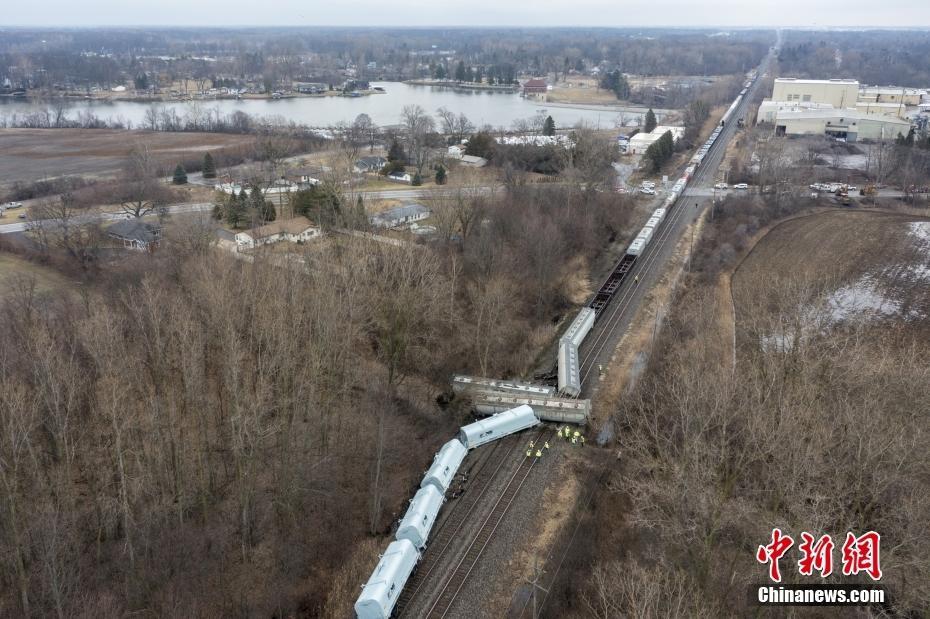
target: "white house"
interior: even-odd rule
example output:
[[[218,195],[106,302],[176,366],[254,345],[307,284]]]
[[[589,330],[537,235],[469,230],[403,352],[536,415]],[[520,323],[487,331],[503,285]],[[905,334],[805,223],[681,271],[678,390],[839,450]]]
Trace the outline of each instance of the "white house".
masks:
[[[465,149],[463,145],[453,145],[448,147],[447,151],[447,155],[451,158],[459,159],[464,155]]]
[[[392,208],[377,214],[372,215],[370,218],[371,226],[383,228],[393,228],[419,221],[427,218],[431,215],[431,211],[426,207],[419,204],[410,204]]]
[[[412,178],[410,174],[405,172],[393,172],[387,175],[387,179],[397,182],[407,183],[408,184],[412,183]]]
[[[304,217],[298,217],[290,219],[278,221],[250,230],[237,233],[235,238],[237,247],[240,251],[281,241],[286,241],[294,243],[303,242],[322,236],[322,230]]]

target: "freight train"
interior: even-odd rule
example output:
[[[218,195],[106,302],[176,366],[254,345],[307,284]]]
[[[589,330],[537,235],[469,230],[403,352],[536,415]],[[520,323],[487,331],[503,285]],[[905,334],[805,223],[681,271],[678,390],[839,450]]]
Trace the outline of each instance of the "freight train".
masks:
[[[353,606],[358,619],[387,619],[391,617],[401,592],[414,571],[444,502],[446,494],[468,451],[539,424],[540,420],[530,406],[522,405],[461,427],[457,437],[445,443],[435,456],[395,533],[395,538],[382,556]]]

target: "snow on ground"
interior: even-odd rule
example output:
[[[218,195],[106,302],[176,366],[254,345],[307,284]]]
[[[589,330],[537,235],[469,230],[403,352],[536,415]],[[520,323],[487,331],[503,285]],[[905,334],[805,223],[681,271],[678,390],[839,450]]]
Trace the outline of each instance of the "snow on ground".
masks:
[[[930,222],[926,221],[918,221],[916,222],[909,222],[909,235],[915,237],[915,245],[922,249],[930,250]]]
[[[886,297],[869,276],[864,276],[854,283],[840,288],[831,293],[826,299],[825,308],[832,322],[840,322],[851,318],[864,317],[892,316],[901,312],[901,302],[895,299]]]
[[[868,166],[868,156],[864,154],[850,154],[848,155],[841,155],[837,157],[838,167],[845,169],[866,170]],[[823,158],[832,163],[833,159],[832,155],[826,154]]]

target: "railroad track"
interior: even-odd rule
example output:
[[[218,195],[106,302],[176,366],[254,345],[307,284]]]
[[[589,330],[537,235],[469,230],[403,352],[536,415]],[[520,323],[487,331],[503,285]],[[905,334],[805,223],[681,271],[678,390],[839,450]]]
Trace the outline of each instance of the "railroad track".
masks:
[[[403,616],[404,611],[415,600],[427,581],[452,547],[461,528],[470,519],[481,499],[485,494],[496,476],[510,455],[518,453],[517,448],[523,449],[518,435],[512,435],[495,442],[490,453],[482,462],[470,480],[467,491],[462,494],[457,505],[433,536],[428,549],[413,575],[401,592],[394,610],[397,616]]]
[[[464,554],[455,566],[436,599],[426,614],[427,617],[442,618],[446,616],[472,573],[477,563],[505,516],[517,495],[522,488],[539,459],[534,456],[524,456],[520,465],[507,482],[488,516],[484,519],[478,532],[468,546]],[[545,441],[554,440],[556,434],[552,429],[544,428],[534,436],[534,443],[538,445]]]
[[[715,176],[723,155],[735,129],[734,123],[728,123],[710,152],[711,160],[699,166],[681,197],[676,201],[657,236],[647,246],[646,251],[623,272],[624,277],[614,287],[622,289],[619,298],[614,298],[608,303],[601,303],[597,309],[599,318],[595,324],[595,331],[586,338],[587,349],[580,363],[581,384],[584,385],[587,379],[596,366],[601,355],[610,342],[613,334],[633,300],[642,282],[635,280],[625,287],[621,285],[634,273],[647,272],[657,260],[665,244],[672,235],[679,220],[683,217],[692,198],[690,191],[706,182],[709,174],[712,180]],[[755,84],[752,91],[748,93],[741,107],[744,113],[748,99],[756,89]],[[615,268],[615,272],[628,257],[624,256]]]

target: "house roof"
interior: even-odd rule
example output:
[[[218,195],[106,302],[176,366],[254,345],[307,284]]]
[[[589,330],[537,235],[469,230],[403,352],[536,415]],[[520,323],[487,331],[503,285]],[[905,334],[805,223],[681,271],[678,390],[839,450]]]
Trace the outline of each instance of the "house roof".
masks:
[[[422,205],[414,203],[395,207],[376,214],[371,217],[371,221],[376,224],[381,223],[388,223],[402,220],[409,217],[424,214],[429,214],[430,210],[426,207]]]
[[[243,232],[253,238],[258,238],[270,236],[282,233],[294,234],[298,234],[316,226],[306,217],[300,216],[291,219],[283,220],[278,220],[262,226]]]
[[[383,166],[387,162],[386,158],[379,156],[369,156],[358,159],[357,165],[361,165],[370,167],[373,166]]]
[[[133,219],[118,221],[107,228],[107,233],[122,239],[133,240],[146,243],[152,242],[158,239],[161,229],[157,224],[149,223],[143,221],[137,218]]]
[[[526,82],[523,85],[524,88],[547,88],[547,82],[543,79],[531,79]]]

